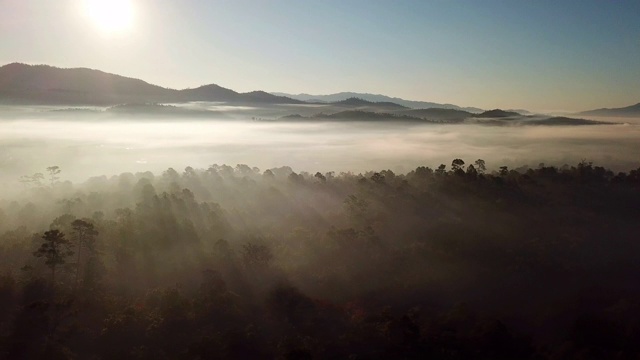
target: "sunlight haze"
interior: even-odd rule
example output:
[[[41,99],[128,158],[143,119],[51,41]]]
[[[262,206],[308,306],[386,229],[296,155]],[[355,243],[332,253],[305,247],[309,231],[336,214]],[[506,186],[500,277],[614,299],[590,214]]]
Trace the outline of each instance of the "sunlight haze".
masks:
[[[343,91],[368,92],[412,99],[486,108],[522,108],[534,111],[576,111],[604,107],[617,107],[637,103],[640,90],[640,3],[631,0],[611,2],[592,1],[566,2],[547,1],[525,2],[497,1],[327,1],[308,3],[280,1],[124,0],[113,1],[81,0],[0,0],[0,63],[21,62],[70,68],[85,67],[137,78],[165,87],[184,88],[213,83],[239,91],[265,90],[292,93],[328,94]],[[93,20],[87,20],[87,7],[94,10]]]
[[[133,24],[133,12],[132,5],[130,0],[85,0],[85,11],[92,22],[104,32],[108,34],[124,32],[130,28]]]
[[[105,360],[109,359],[280,360],[388,359],[491,360],[640,359],[640,11],[638,0],[0,0],[0,359]]]

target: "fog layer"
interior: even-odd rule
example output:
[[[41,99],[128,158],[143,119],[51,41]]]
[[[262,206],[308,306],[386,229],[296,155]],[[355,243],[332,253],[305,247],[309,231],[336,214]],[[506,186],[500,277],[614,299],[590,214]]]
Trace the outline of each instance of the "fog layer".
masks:
[[[616,125],[553,127],[499,127],[449,124],[445,125],[394,123],[298,123],[227,120],[182,120],[158,121],[130,120],[86,121],[75,116],[74,120],[29,119],[5,120],[0,124],[0,180],[3,186],[15,185],[19,176],[42,172],[47,166],[58,165],[63,170],[64,180],[81,181],[91,176],[118,174],[124,172],[161,171],[170,167],[181,169],[187,166],[205,168],[212,164],[249,164],[264,169],[286,165],[297,171],[315,171],[358,172],[380,169],[391,169],[397,172],[409,171],[421,165],[432,166],[450,162],[452,158],[485,159],[490,170],[506,164],[511,167],[527,164],[535,167],[541,162],[555,165],[574,164],[584,159],[618,170],[637,168],[640,163],[640,126],[635,124]]]

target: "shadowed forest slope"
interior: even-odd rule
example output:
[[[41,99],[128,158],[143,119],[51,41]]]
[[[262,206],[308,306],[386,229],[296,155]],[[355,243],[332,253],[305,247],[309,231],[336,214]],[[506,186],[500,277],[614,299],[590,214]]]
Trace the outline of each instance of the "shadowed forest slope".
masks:
[[[478,359],[633,358],[640,354],[640,266],[637,260],[640,204],[640,169],[617,174],[584,161],[576,166],[500,169],[489,174],[482,159],[470,164],[456,158],[450,166],[420,167],[404,175],[387,170],[364,173],[296,173],[288,166],[264,171],[244,165],[213,165],[209,168],[96,177],[77,185],[61,181],[64,170],[51,166],[46,173],[22,177],[24,192],[0,203],[0,358],[232,359],[265,358],[293,359],[392,358]]]

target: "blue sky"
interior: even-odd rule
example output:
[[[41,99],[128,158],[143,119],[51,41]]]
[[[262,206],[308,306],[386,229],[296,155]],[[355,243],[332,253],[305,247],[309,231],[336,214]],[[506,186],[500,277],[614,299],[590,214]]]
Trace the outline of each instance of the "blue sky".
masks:
[[[257,90],[321,94],[345,91],[378,93],[405,98],[488,108],[523,108],[540,111],[561,110],[568,111],[631,105],[640,102],[640,1],[546,1],[494,0],[446,1],[358,1],[350,0],[296,1],[133,0],[134,15],[131,29],[115,34],[103,34],[83,12],[85,0],[0,0],[0,65],[16,61],[34,64],[42,63],[62,67],[88,67],[138,78],[166,87],[182,88],[214,83],[239,91]]]

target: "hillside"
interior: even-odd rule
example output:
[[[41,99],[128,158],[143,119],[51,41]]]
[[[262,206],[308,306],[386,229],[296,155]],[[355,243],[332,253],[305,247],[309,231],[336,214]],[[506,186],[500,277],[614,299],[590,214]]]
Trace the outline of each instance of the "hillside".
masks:
[[[314,118],[329,119],[357,120],[370,121],[390,120],[401,121],[422,121],[422,119],[405,115],[398,115],[387,113],[382,113],[365,111],[357,110],[349,110],[328,115],[324,114],[319,114],[314,116]]]
[[[391,102],[376,102],[370,101],[355,97],[352,97],[347,99],[331,103],[334,105],[354,107],[382,107],[392,109],[407,109],[407,107]]]
[[[618,108],[604,108],[586,111],[578,113],[576,115],[591,116],[601,116],[624,117],[640,117],[640,103],[626,107]]]
[[[80,105],[97,105],[106,106],[127,103],[164,103],[194,101],[210,101],[271,104],[297,104],[301,101],[279,96],[272,95],[263,91],[256,91],[245,93],[239,93],[214,84],[206,85],[193,89],[180,90],[165,88],[136,79],[85,68],[64,69],[45,65],[30,65],[14,63],[0,67],[0,104],[28,104],[32,105],[51,104]]]
[[[258,103],[265,104],[263,103],[280,104],[301,104],[305,102],[286,97],[273,95],[263,91],[253,91],[246,93],[242,93],[235,99],[230,101],[237,102]]]
[[[564,126],[589,125],[610,125],[615,123],[596,121],[583,119],[563,117],[552,117],[546,119],[532,120],[526,123],[533,125]]]
[[[467,111],[473,113],[479,113],[485,110],[473,107],[462,107],[451,104],[444,104],[421,101],[407,100],[400,98],[377,94],[350,92],[343,92],[326,95],[293,94],[273,92],[274,95],[286,96],[298,100],[312,102],[322,102],[333,103],[345,100],[351,98],[356,98],[372,102],[389,102],[401,105],[405,107],[416,109],[433,108],[439,108],[461,110]]]
[[[510,111],[506,111],[499,109],[495,109],[487,111],[486,111],[480,114],[475,115],[475,117],[480,118],[499,118],[514,117],[518,117],[523,116],[519,113]]]
[[[108,105],[126,102],[167,102],[180,97],[178,91],[150,84],[138,79],[129,78],[86,68],[64,69],[43,65],[32,66],[23,64],[13,63],[0,68],[0,103],[39,104],[77,104]]]
[[[180,91],[183,96],[191,101],[210,101],[210,99],[218,99],[218,101],[232,101],[237,98],[240,94],[234,91],[220,86],[215,84],[211,84],[205,85],[192,89],[185,89]]]

